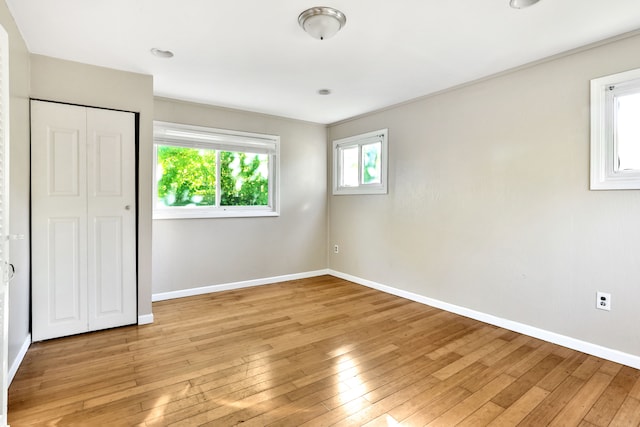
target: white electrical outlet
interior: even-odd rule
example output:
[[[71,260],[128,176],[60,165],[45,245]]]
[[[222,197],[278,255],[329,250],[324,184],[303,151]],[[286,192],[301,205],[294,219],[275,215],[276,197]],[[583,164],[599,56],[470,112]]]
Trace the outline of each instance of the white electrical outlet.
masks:
[[[333,250],[334,253],[337,254],[339,253],[339,247],[338,245],[334,245]]]
[[[611,310],[611,294],[609,293],[601,292],[597,292],[596,303],[596,308],[609,311]]]

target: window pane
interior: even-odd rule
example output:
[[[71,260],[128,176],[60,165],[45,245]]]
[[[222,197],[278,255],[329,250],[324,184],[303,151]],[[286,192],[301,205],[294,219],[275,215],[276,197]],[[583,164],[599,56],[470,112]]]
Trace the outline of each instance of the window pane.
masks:
[[[358,146],[351,147],[340,149],[342,160],[342,181],[341,186],[348,187],[356,187],[359,185],[358,172]]]
[[[157,145],[157,175],[158,179],[157,188],[157,201],[159,205],[170,206],[215,206],[216,174],[216,150],[201,149],[162,145]]]
[[[617,119],[616,140],[615,140],[618,157],[618,161],[616,167],[616,171],[633,170],[640,170],[640,93],[633,94],[617,97]]]
[[[269,206],[269,156],[266,154],[258,154],[241,152],[221,151],[220,158],[221,206]]]
[[[382,146],[381,142],[364,145],[362,147],[362,184],[377,184],[381,183],[381,152]]]

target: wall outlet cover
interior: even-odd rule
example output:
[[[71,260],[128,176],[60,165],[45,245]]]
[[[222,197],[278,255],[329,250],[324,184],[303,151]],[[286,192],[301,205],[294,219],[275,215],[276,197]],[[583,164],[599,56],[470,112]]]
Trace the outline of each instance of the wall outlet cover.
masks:
[[[609,311],[611,310],[611,294],[603,292],[597,292],[596,301],[596,308]]]

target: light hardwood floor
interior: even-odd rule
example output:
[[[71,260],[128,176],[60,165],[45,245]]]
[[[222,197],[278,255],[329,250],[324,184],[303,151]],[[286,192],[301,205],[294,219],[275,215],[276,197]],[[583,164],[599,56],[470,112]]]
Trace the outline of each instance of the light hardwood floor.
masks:
[[[154,303],[155,324],[128,327],[37,343],[31,347],[9,390],[9,421],[12,427],[31,425],[125,425],[360,426],[484,425],[633,426],[640,425],[640,371],[331,277],[322,277]]]

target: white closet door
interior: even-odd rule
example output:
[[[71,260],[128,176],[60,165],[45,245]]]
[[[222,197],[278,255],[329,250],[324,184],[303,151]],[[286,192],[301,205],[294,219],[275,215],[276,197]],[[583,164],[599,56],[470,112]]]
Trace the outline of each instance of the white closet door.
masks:
[[[135,216],[135,127],[134,114],[37,101],[32,101],[32,308],[32,334],[34,341],[136,323],[137,314]]]
[[[33,101],[31,105],[32,129],[31,165],[32,217],[32,337],[34,341],[84,332],[88,331],[87,292],[87,242],[86,135],[86,109],[67,105]]]
[[[135,215],[135,162],[134,115],[130,113],[87,108],[87,140],[88,234],[88,267],[89,329],[94,330],[135,323],[137,322],[137,313]]]

